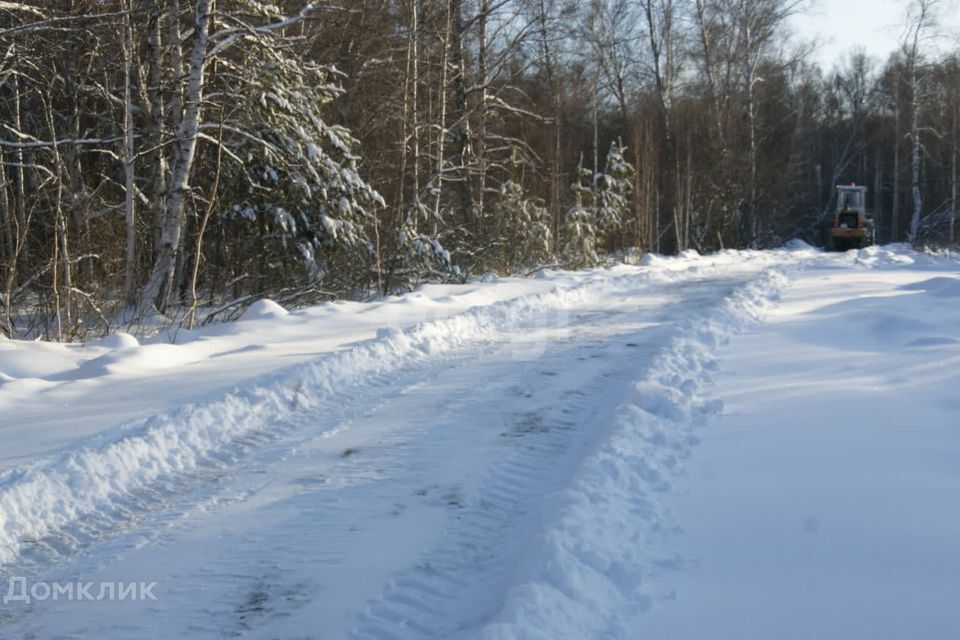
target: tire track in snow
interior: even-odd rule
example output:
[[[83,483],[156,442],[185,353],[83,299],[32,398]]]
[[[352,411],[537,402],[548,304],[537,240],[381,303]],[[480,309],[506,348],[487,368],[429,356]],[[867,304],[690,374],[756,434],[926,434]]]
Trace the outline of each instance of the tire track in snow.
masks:
[[[719,407],[699,399],[698,389],[708,381],[716,349],[727,337],[754,321],[787,282],[781,271],[769,271],[720,300],[700,320],[687,317],[664,349],[640,366],[627,360],[617,369],[604,371],[567,400],[538,418],[550,428],[537,430],[488,472],[466,513],[453,523],[440,546],[390,582],[362,613],[352,637],[390,640],[467,637],[514,638],[608,637],[598,631],[606,626],[611,637],[617,637],[616,613],[649,606],[652,595],[635,593],[649,575],[651,562],[670,562],[642,556],[643,537],[672,523],[655,496],[669,487],[669,479],[698,440],[692,430]],[[644,342],[641,333],[625,338],[634,348]]]
[[[630,633],[622,624],[626,616],[649,607],[659,597],[672,597],[654,592],[656,566],[675,566],[684,559],[651,557],[646,542],[675,527],[658,495],[669,488],[669,477],[682,469],[682,461],[698,441],[694,430],[723,407],[718,401],[705,402],[700,393],[716,366],[716,351],[733,335],[761,319],[766,308],[777,302],[788,281],[786,270],[771,269],[731,295],[702,318],[687,321],[679,335],[657,356],[646,375],[637,378],[629,397],[616,409],[609,436],[582,462],[571,486],[564,493],[558,516],[538,534],[538,551],[518,574],[497,616],[469,637],[501,640],[519,638],[627,638]]]
[[[405,330],[386,330],[376,339],[267,378],[210,403],[191,405],[117,430],[112,440],[65,454],[59,460],[5,473],[0,480],[0,569],[18,559],[25,546],[48,546],[56,553],[59,538],[71,538],[64,530],[83,519],[79,529],[91,529],[94,535],[111,528],[98,526],[98,519],[115,520],[110,514],[126,500],[138,511],[138,501],[153,502],[152,495],[178,492],[178,477],[232,465],[257,440],[270,441],[282,436],[297,413],[351,404],[388,384],[411,365],[427,363],[453,351],[492,339],[499,331],[587,297],[592,283],[588,281],[574,287],[516,299],[415,326]],[[171,492],[161,491],[165,482],[172,483]]]
[[[102,548],[118,530],[182,514],[184,508],[216,493],[218,480],[238,470],[250,455],[310,428],[315,435],[349,422],[352,414],[384,401],[383,391],[412,375],[428,380],[448,366],[447,358],[461,355],[496,341],[504,332],[515,331],[590,300],[594,291],[687,281],[707,274],[708,268],[696,273],[681,273],[657,267],[619,276],[589,276],[576,286],[471,310],[463,314],[401,330],[387,330],[377,339],[262,379],[219,400],[174,411],[119,429],[57,459],[4,474],[0,479],[0,571],[28,569],[38,575],[46,565],[67,560],[89,546]],[[316,415],[340,415],[340,419],[317,424]],[[494,508],[485,522],[503,521]],[[731,271],[729,264],[722,264],[713,270],[721,274]]]
[[[528,508],[552,492],[563,487],[577,456],[577,442],[590,441],[589,431],[603,422],[606,409],[597,407],[597,398],[606,396],[613,400],[624,392],[630,367],[618,350],[636,356],[642,345],[663,341],[666,330],[661,322],[611,336],[604,342],[588,336],[569,335],[549,353],[524,366],[532,370],[511,374],[523,379],[549,380],[547,389],[540,388],[530,402],[549,408],[516,414],[501,435],[502,458],[485,471],[479,488],[465,495],[466,510],[460,511],[443,544],[389,585],[385,594],[370,604],[352,635],[358,637],[447,637],[476,616],[488,615],[496,608],[498,594],[505,589],[510,570],[503,563],[523,554],[522,545],[538,521],[540,508]],[[624,317],[591,310],[571,319],[574,334],[583,320],[595,324],[604,318],[621,324]],[[488,429],[476,421],[484,417],[469,411],[471,431]],[[577,369],[558,381],[557,371],[577,364]],[[633,324],[643,326],[655,318],[631,318]],[[655,309],[660,317],[669,309]]]
[[[275,445],[268,455],[281,456],[287,449],[282,443],[308,429],[331,433],[350,423],[358,413],[371,410],[407,388],[396,386],[393,377],[403,377],[406,385],[421,384],[434,378],[437,373],[435,363],[431,366],[403,367],[389,376],[382,374],[373,377],[360,388],[325,401],[312,404],[310,418],[295,413],[246,432],[198,458],[196,466],[189,473],[171,474],[115,494],[110,502],[78,519],[40,537],[24,540],[16,561],[0,569],[0,574],[39,575],[48,567],[71,559],[78,553],[97,544],[103,544],[110,535],[135,529],[157,529],[159,525],[173,521],[197,505],[212,502],[221,507],[246,496],[226,497],[219,495],[220,488],[232,477],[248,471],[252,463],[264,464],[265,460],[252,460],[251,455]],[[0,611],[0,623],[4,616]]]
[[[192,491],[198,483],[210,486],[253,451],[305,428],[334,428],[350,416],[340,408],[355,406],[419,368],[429,373],[447,356],[495,340],[498,335],[580,304],[597,291],[614,289],[627,283],[660,283],[681,280],[689,275],[658,267],[612,277],[602,272],[586,276],[579,284],[545,293],[521,297],[404,329],[384,329],[378,338],[263,378],[214,401],[188,406],[115,429],[56,459],[4,473],[0,478],[0,574],[28,569],[35,572],[100,541],[112,531],[132,526],[154,511],[169,508],[171,499],[179,497],[182,505],[198,498]],[[340,419],[306,427],[297,418],[307,413],[327,412]]]

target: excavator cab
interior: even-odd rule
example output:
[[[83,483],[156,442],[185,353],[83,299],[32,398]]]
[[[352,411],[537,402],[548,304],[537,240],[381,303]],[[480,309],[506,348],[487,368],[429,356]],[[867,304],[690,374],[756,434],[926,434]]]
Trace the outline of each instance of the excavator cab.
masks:
[[[851,184],[837,186],[837,205],[832,217],[828,220],[825,232],[825,249],[830,250],[843,251],[853,248],[861,248],[874,244],[874,230],[872,218],[867,217],[866,204],[866,187]]]

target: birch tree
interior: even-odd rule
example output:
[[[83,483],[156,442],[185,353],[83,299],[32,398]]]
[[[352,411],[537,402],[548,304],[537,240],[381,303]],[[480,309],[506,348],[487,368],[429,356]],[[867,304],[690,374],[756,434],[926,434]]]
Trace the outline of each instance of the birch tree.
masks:
[[[937,23],[937,13],[940,5],[939,0],[915,0],[909,5],[907,28],[901,45],[905,58],[907,78],[910,92],[909,117],[910,124],[911,160],[910,164],[911,176],[912,212],[908,238],[911,243],[917,243],[923,204],[921,185],[921,154],[922,148],[920,114],[923,97],[923,70],[925,49],[931,42]]]

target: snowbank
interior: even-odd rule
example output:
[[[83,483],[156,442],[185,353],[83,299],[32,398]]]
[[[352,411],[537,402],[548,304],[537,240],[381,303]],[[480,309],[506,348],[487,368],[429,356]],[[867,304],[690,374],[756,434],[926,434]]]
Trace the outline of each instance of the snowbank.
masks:
[[[544,530],[536,548],[541,549],[521,571],[522,579],[512,587],[500,615],[479,636],[494,639],[629,637],[623,626],[628,615],[649,606],[656,594],[644,592],[644,581],[657,563],[670,563],[674,559],[649,557],[646,542],[658,531],[673,526],[657,495],[670,487],[670,479],[698,440],[694,430],[709,416],[718,413],[723,405],[702,399],[701,390],[716,367],[715,352],[732,335],[758,320],[789,282],[784,270],[772,269],[729,297],[724,304],[701,320],[691,322],[658,358],[646,377],[635,382],[633,396],[618,408],[610,437],[584,461],[571,488],[564,494],[559,517]]]
[[[88,346],[99,346],[114,350],[134,348],[140,346],[140,344],[136,337],[124,332],[117,332],[95,341],[88,343]]]
[[[282,428],[292,413],[348,397],[376,384],[377,376],[455,350],[461,345],[495,339],[499,332],[583,299],[603,288],[616,287],[619,279],[670,279],[670,273],[630,269],[578,279],[573,286],[557,287],[547,293],[523,296],[408,328],[381,331],[376,338],[263,379],[210,402],[185,406],[102,434],[95,445],[86,444],[59,457],[0,475],[0,564],[14,563],[27,540],[35,541],[67,529],[94,512],[109,520],[119,499],[141,500],[159,480],[218,465],[217,458],[242,454],[245,436],[271,437],[271,431]],[[159,359],[194,356],[175,345],[156,344],[120,352],[113,351],[86,363],[70,374],[70,379],[111,371],[125,362],[137,372]],[[258,312],[275,313],[272,305],[259,305]],[[125,341],[117,337],[114,341],[118,346]]]
[[[241,320],[253,320],[274,319],[281,318],[288,315],[288,311],[274,301],[267,299],[261,299],[249,306],[241,316]]]
[[[903,285],[902,289],[910,291],[923,291],[939,298],[951,298],[960,297],[960,278],[950,277],[936,277],[920,282]]]

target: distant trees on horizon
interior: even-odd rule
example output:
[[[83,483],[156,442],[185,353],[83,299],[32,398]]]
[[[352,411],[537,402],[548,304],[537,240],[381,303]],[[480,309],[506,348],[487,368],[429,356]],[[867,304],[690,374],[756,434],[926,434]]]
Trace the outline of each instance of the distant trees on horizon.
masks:
[[[800,0],[193,0],[0,1],[0,334],[70,340],[159,315],[189,328],[210,318],[229,317],[261,296],[294,305],[341,297],[361,299],[409,289],[421,281],[455,280],[486,271],[517,272],[552,263],[581,268],[629,247],[661,252],[774,246],[794,237],[816,241],[838,183],[866,184],[880,241],[956,243],[960,49],[932,56],[939,0],[916,0],[905,6],[906,26],[901,49],[882,62],[855,51],[828,71],[810,62],[811,48],[790,31],[790,17],[805,7]]]

